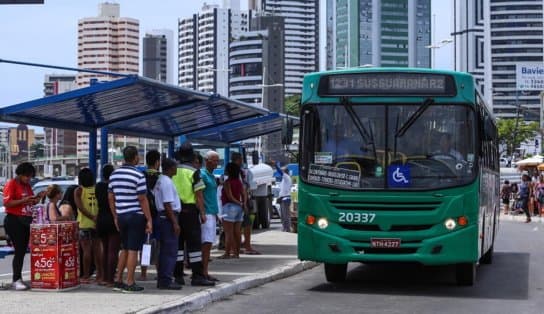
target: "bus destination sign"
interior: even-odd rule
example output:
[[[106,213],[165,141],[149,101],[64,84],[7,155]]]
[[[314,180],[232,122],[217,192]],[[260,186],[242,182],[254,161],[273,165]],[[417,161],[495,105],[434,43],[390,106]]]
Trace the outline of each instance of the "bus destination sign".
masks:
[[[414,96],[455,96],[456,92],[454,80],[451,76],[442,74],[421,73],[401,72],[403,73],[377,72],[366,72],[362,73],[334,74],[323,77],[320,82],[318,92],[320,96],[356,96],[360,95],[387,96],[395,95]]]

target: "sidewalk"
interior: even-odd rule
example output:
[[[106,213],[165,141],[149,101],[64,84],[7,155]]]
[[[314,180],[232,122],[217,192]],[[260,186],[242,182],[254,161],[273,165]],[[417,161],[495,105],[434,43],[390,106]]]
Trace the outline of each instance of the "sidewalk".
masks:
[[[526,215],[522,213],[523,214],[518,214],[514,215],[510,214],[506,215],[501,211],[500,217],[500,220],[505,221],[510,221],[525,222],[526,218]],[[531,217],[531,222],[528,224],[538,223],[536,224],[544,223],[544,217],[534,216]]]
[[[78,289],[64,292],[18,291],[10,290],[0,291],[0,312],[5,313],[79,313],[180,313],[199,309],[212,302],[220,300],[244,290],[292,275],[317,265],[316,263],[302,262],[297,259],[297,234],[278,231],[274,229],[263,231],[257,230],[252,239],[253,246],[263,255],[241,255],[239,259],[222,260],[217,258],[223,251],[212,250],[212,260],[210,264],[210,274],[221,280],[214,288],[196,287],[185,285],[181,291],[159,290],[155,288],[156,282],[152,280],[137,282],[146,288],[142,293],[127,294],[113,291],[109,288],[93,285],[82,285]],[[148,278],[155,278],[154,267],[150,267],[148,271]],[[25,273],[25,282],[29,281],[30,273]],[[24,263],[30,262],[28,254]],[[191,282],[187,275],[186,282]]]

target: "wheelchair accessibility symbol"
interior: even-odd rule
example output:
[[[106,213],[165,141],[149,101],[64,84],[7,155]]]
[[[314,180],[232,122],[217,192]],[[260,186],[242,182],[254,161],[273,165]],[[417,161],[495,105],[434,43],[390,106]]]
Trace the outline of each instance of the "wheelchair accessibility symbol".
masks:
[[[410,170],[409,166],[397,165],[390,165],[388,171],[388,185],[391,187],[402,187],[409,186],[411,181]]]

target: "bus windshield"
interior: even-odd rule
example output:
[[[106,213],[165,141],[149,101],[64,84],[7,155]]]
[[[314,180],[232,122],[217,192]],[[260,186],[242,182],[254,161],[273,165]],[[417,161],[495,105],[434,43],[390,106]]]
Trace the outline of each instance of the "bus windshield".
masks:
[[[361,104],[355,103],[306,105],[303,110],[304,137],[302,143],[306,149],[301,161],[301,175],[308,183],[344,189],[433,189],[463,185],[473,181],[477,173],[476,134],[475,114],[469,105],[449,104],[436,104],[431,101],[417,104]]]

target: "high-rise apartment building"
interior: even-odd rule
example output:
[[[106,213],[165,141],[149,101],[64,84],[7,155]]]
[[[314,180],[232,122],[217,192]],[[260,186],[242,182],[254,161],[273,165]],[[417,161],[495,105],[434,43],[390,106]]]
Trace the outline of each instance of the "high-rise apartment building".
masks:
[[[174,65],[175,53],[173,37],[173,32],[170,30],[153,30],[146,33],[143,39],[143,55],[142,60],[143,72],[143,76],[167,83],[171,84],[175,84],[175,72]]]
[[[126,74],[139,74],[139,20],[120,16],[120,5],[115,3],[101,3],[99,7],[99,16],[80,19],[78,23],[78,67],[87,69]],[[82,87],[88,86],[93,78],[103,81],[118,79],[118,77],[83,72],[77,75],[77,86]],[[77,157],[88,157],[88,147],[89,137],[87,132],[77,132]],[[100,145],[100,137],[98,137],[98,145]]]
[[[239,0],[230,2],[230,8],[221,8],[217,5],[204,4],[200,12],[188,18],[178,20],[179,45],[178,49],[178,82],[180,86],[207,92],[213,92],[228,96],[229,76],[229,45],[232,40],[239,37],[241,33],[248,30],[248,13],[239,11]]]
[[[285,30],[284,18],[279,16],[258,16],[250,21],[251,30],[230,44],[230,64],[231,68],[230,79],[230,97],[234,99],[264,107],[274,112],[284,112],[284,103],[285,47]],[[282,146],[280,134],[275,133],[263,137],[262,150],[266,158],[284,162],[283,153],[277,148]]]
[[[99,5],[99,15],[96,17],[91,17],[80,19],[78,23],[78,67],[80,68],[110,72],[129,74],[137,74],[139,71],[139,21],[136,19],[120,17],[120,8],[119,4],[113,3],[103,3]],[[88,86],[91,78],[96,78],[103,81],[115,79],[115,77],[83,72],[77,76],[77,83],[79,87]]]
[[[75,156],[77,153],[77,131],[64,129],[44,128],[45,137],[44,140],[45,147],[44,152],[44,156],[49,159],[59,158],[65,156]],[[76,75],[46,75],[44,82],[44,96],[50,96],[66,92],[77,89],[76,79]]]
[[[521,91],[516,89],[516,64],[536,62],[542,63],[544,58],[543,49],[543,1],[539,0],[509,1],[499,0],[487,0],[489,4],[489,27],[486,31],[490,36],[491,66],[491,73],[492,86],[490,90],[494,112],[497,117],[508,117],[513,118],[518,115],[518,105],[520,109],[519,114],[526,121],[540,121],[540,91]]]
[[[374,66],[391,67],[429,67],[431,60],[431,52],[426,46],[430,45],[431,35],[431,0],[328,0],[327,7],[327,36],[333,36],[327,39],[327,65],[333,69],[351,67],[357,67],[369,64]]]
[[[314,72],[319,70],[319,0],[249,0],[248,5],[250,10],[257,10],[259,15],[277,16],[284,18],[285,30],[284,41],[285,53],[285,74],[284,89],[287,96],[301,93],[303,76],[308,73]]]
[[[485,73],[491,73],[491,65],[489,45],[489,32],[486,36],[486,29],[485,24],[489,25],[489,19],[485,18],[487,12],[486,8],[489,8],[489,0],[478,0],[470,1],[454,0],[453,4],[454,20],[453,28],[454,50],[454,68],[458,71],[468,72],[473,75],[480,90],[485,95],[489,94],[488,90],[491,85],[490,81],[492,77],[485,77]]]

